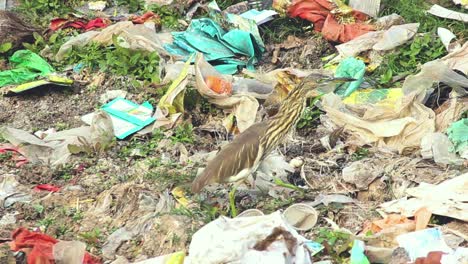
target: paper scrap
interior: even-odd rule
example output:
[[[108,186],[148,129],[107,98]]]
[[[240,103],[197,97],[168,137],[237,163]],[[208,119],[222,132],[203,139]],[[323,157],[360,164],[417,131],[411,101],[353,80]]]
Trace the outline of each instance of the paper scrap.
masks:
[[[117,138],[122,139],[142,129],[156,120],[152,115],[153,111],[153,107],[148,101],[140,105],[134,103],[128,100],[119,97],[100,108],[110,115],[114,129],[114,133]],[[82,120],[89,125],[95,113],[91,113],[82,117]]]
[[[439,5],[434,5],[427,11],[431,14],[439,17],[451,19],[466,22],[468,22],[468,14],[465,14],[451,10],[445,8]]]
[[[240,16],[244,18],[254,20],[258,26],[259,25],[260,25],[272,20],[273,20],[273,16],[277,15],[278,13],[272,10],[264,10],[260,11],[253,9],[250,10],[241,14]]]
[[[349,6],[354,9],[358,11],[360,11],[368,15],[373,17],[377,17],[379,12],[381,0],[350,0],[349,2]]]

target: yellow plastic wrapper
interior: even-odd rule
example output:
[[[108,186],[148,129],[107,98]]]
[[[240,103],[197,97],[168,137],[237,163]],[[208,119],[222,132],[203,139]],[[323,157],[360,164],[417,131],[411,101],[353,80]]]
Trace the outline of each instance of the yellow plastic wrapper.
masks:
[[[387,106],[393,108],[397,105],[397,101],[403,96],[403,92],[401,88],[392,88],[390,89],[364,89],[356,91],[349,95],[348,97],[344,98],[343,103],[350,105],[370,104],[382,106]]]

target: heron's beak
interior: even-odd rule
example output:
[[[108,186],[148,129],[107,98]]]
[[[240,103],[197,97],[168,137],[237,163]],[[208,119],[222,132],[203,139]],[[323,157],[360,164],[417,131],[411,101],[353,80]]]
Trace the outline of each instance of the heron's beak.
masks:
[[[329,82],[337,84],[347,82],[356,81],[357,79],[346,77],[332,77]]]

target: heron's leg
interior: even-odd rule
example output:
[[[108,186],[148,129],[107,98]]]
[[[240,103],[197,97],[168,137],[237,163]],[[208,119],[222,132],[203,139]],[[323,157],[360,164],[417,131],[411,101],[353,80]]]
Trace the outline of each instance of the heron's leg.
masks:
[[[233,218],[237,216],[237,210],[235,202],[235,194],[238,187],[241,183],[241,181],[239,181],[234,183],[230,192],[229,191],[229,195],[230,213],[232,218],[233,216]]]

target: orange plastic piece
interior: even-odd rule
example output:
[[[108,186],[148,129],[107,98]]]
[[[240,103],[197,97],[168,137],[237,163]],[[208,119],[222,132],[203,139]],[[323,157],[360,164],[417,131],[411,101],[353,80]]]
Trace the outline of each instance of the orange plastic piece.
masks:
[[[333,10],[337,8],[333,3],[327,0],[295,0],[288,9],[288,13],[290,17],[299,17],[311,21],[314,25],[314,30],[322,33],[325,39],[336,42],[344,43],[368,32],[375,30],[374,26],[364,23],[369,17],[364,13],[354,10],[349,14],[355,21],[355,23],[339,23],[336,17],[332,13]]]
[[[219,94],[231,94],[232,92],[232,84],[221,78],[216,76],[207,76],[205,79],[205,81],[208,87],[215,92]]]

